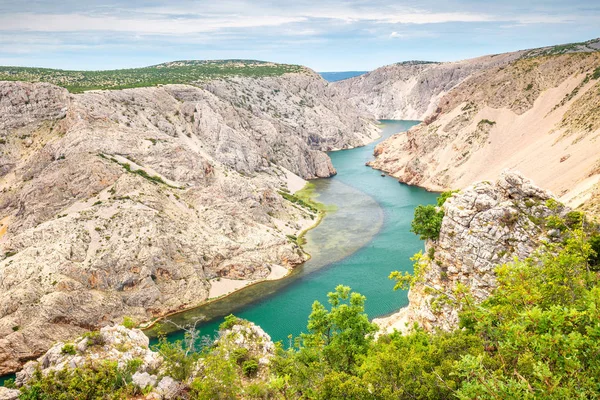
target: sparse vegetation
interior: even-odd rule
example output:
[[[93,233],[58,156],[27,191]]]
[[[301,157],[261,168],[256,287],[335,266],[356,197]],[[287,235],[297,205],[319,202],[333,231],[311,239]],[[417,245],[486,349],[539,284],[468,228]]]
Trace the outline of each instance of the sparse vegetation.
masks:
[[[486,125],[493,126],[497,123],[494,121],[493,121],[486,119],[481,119],[483,120],[479,121],[478,126],[484,126]]]
[[[136,323],[131,317],[125,316],[123,319],[122,325],[129,329],[132,329],[136,327],[137,325]]]
[[[67,343],[62,347],[61,352],[62,354],[69,355],[74,355],[76,354],[76,350],[74,345],[71,343]]]
[[[179,61],[141,68],[101,71],[72,71],[41,68],[13,67],[0,67],[0,80],[38,82],[48,82],[64,87],[73,93],[80,93],[87,90],[110,89],[110,90],[154,86],[165,84],[191,84],[221,78],[237,76],[248,77],[278,76],[288,73],[297,73],[305,71],[303,67],[295,65],[279,64],[250,60],[224,60],[222,61]]]

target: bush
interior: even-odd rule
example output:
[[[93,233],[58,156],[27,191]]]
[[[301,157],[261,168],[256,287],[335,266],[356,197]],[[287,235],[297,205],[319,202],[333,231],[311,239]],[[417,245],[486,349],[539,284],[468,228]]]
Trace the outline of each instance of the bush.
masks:
[[[591,249],[591,251],[588,257],[588,262],[592,270],[596,271],[600,270],[600,233],[595,233],[590,237],[589,242]]]
[[[454,193],[458,193],[458,191],[445,191],[447,192],[442,192],[437,199],[437,205],[438,207],[442,207],[445,203]]]
[[[43,376],[38,370],[29,385],[22,388],[19,399],[26,400],[51,400],[58,399],[62,400],[81,399],[123,399],[136,393],[136,389],[131,384],[131,377],[134,372],[127,367],[123,369],[119,368],[117,362],[104,362],[97,365],[88,366],[72,370],[66,369],[58,371],[51,371]]]
[[[88,344],[91,346],[101,346],[105,344],[104,339],[99,331],[92,331],[84,334],[83,337],[88,339]]]
[[[224,322],[220,324],[219,329],[220,330],[226,330],[230,329],[241,322],[241,319],[237,317],[232,314],[230,314],[224,318]]]
[[[439,209],[433,205],[425,205],[427,206],[420,205],[415,209],[414,218],[411,224],[411,231],[419,236],[421,240],[428,240],[426,239],[434,240],[438,239],[440,232],[442,222],[444,215],[444,211]]]
[[[257,372],[259,367],[258,363],[255,359],[252,359],[245,361],[242,366],[242,370],[245,376],[249,377],[254,376],[255,376]]]
[[[158,352],[164,358],[163,369],[166,375],[170,376],[175,379],[181,381],[186,381],[191,375],[199,358],[199,354],[186,349],[182,341],[169,342],[166,338],[162,337],[159,341],[159,344],[152,349]]]
[[[134,329],[137,325],[136,322],[130,317],[126,316],[123,318],[123,322],[122,325],[126,328],[130,329]]]
[[[440,194],[436,201],[437,207],[433,205],[420,205],[416,207],[413,220],[411,224],[411,232],[419,235],[421,240],[425,240],[429,239],[434,240],[438,239],[444,214],[442,207],[451,196],[459,191],[447,191]]]
[[[236,369],[232,362],[226,358],[217,350],[205,356],[202,360],[203,367],[203,377],[195,379],[191,384],[192,398],[200,400],[227,399],[235,400],[240,391],[240,384]]]
[[[72,343],[68,343],[64,345],[61,350],[61,353],[65,355],[74,355],[76,354],[76,350],[74,345]]]
[[[249,352],[247,348],[240,347],[235,349],[231,352],[231,358],[236,364],[241,365],[246,361],[248,360],[249,356]]]

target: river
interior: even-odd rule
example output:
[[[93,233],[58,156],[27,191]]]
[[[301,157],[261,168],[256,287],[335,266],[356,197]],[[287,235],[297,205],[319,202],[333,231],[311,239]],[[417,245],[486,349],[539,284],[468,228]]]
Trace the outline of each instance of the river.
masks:
[[[200,319],[204,321],[197,326],[202,335],[214,335],[224,316],[231,313],[260,325],[274,340],[286,343],[290,334],[296,336],[306,329],[307,319],[315,300],[327,303],[326,295],[341,283],[366,296],[366,311],[371,318],[391,313],[408,304],[406,292],[393,292],[394,283],[387,278],[392,270],[412,271],[411,255],[423,248],[423,244],[409,229],[416,205],[434,203],[437,195],[419,188],[401,184],[364,164],[371,159],[375,145],[393,134],[406,131],[418,121],[382,121],[382,136],[379,140],[363,147],[329,153],[338,174],[331,178],[315,180],[317,201],[334,207],[336,211],[328,212],[319,226],[307,233],[305,249],[313,257],[283,280],[265,282],[248,287],[225,298],[170,317],[161,326],[147,332],[152,337],[158,330],[170,331],[169,340],[182,339],[183,333],[176,330],[170,320],[181,326]]]

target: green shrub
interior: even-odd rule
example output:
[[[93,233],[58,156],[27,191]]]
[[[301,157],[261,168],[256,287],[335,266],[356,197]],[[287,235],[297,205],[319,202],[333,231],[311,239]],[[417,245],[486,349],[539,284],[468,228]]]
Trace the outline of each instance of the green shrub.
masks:
[[[419,236],[421,240],[425,240],[429,239],[434,240],[438,239],[440,232],[442,222],[444,215],[444,211],[433,205],[420,205],[416,207],[414,214],[414,218],[411,224],[411,231]]]
[[[244,375],[248,377],[255,376],[257,372],[259,367],[258,362],[254,359],[249,359],[251,360],[244,361],[242,365],[242,370],[244,374]]]
[[[185,348],[183,341],[179,340],[174,342],[169,342],[165,337],[161,337],[158,344],[152,349],[156,351],[165,359],[162,368],[166,375],[170,376],[175,379],[181,381],[186,381],[191,375],[195,367],[197,361],[200,355]]]
[[[571,211],[566,215],[565,220],[565,222],[568,227],[580,227],[584,220],[584,215],[582,212],[576,211]]]
[[[247,348],[242,347],[234,349],[231,353],[231,357],[234,362],[239,365],[241,365],[246,361],[249,359],[249,352]]]
[[[227,330],[240,323],[242,320],[232,314],[230,314],[224,318],[224,322],[220,324],[219,329],[220,330]]]
[[[99,331],[92,331],[90,332],[86,332],[83,336],[83,337],[88,339],[88,344],[91,346],[101,346],[105,344],[104,339]]]
[[[600,270],[600,233],[595,233],[590,237],[589,242],[591,250],[590,254],[588,257],[588,262],[590,265],[592,270],[596,271]]]
[[[124,315],[122,325],[126,328],[130,329],[134,329],[137,325],[135,321],[130,317]]]
[[[70,343],[65,343],[67,344],[64,344],[61,350],[61,353],[67,355],[74,355],[76,354],[76,350],[74,344]]]
[[[450,191],[442,192],[438,197],[436,201],[437,201],[437,205],[438,207],[442,207],[445,203],[453,194],[458,193],[458,190],[454,190],[456,191]]]
[[[236,399],[241,390],[240,385],[240,379],[237,374],[236,368],[231,361],[224,357],[218,352],[208,353],[203,359],[203,377],[195,379],[191,385],[192,398],[200,400],[213,400],[215,399],[232,400]]]
[[[117,362],[106,362],[100,364],[77,368],[73,370],[65,369],[58,371],[51,371],[47,374],[42,375],[38,370],[29,385],[22,388],[19,400],[62,400],[123,399],[136,394],[136,390],[131,383],[132,370],[119,369]]]
[[[413,220],[411,224],[411,232],[419,235],[421,240],[425,240],[429,239],[434,240],[438,239],[444,214],[443,208],[442,207],[451,196],[459,191],[447,191],[440,194],[436,200],[437,206],[431,205],[420,205],[416,207]]]
[[[488,125],[491,126],[495,125],[496,123],[497,122],[486,119],[482,119],[478,124],[478,126]]]

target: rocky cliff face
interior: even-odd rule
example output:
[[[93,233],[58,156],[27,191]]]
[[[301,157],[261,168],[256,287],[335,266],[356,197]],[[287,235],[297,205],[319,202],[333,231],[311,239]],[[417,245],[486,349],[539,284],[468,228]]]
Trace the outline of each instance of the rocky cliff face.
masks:
[[[364,75],[338,82],[334,84],[343,96],[359,108],[374,115],[379,119],[402,119],[423,120],[436,111],[445,95],[468,78],[473,77],[490,70],[505,66],[517,60],[553,55],[597,52],[600,48],[600,39],[594,39],[586,42],[540,48],[501,54],[490,55],[461,61],[444,63],[413,61],[398,63],[382,67]]]
[[[468,77],[485,69],[499,65],[504,65],[522,56],[523,52],[517,52],[493,56],[487,56],[474,59],[448,63],[420,62],[406,62],[385,66],[361,76],[339,82],[334,84],[343,96],[347,98],[360,109],[373,114],[379,119],[395,119],[422,120],[428,115],[435,111],[441,98]]]
[[[545,241],[551,242],[561,240],[560,230],[546,228],[545,221],[549,216],[558,216],[564,218],[570,209],[557,202],[551,193],[538,187],[518,173],[505,171],[495,183],[483,182],[472,185],[449,198],[443,206],[445,214],[442,222],[439,239],[427,242],[425,255],[422,261],[423,271],[420,281],[411,287],[409,294],[409,305],[392,316],[374,320],[387,331],[395,329],[406,331],[415,323],[428,330],[452,330],[458,326],[458,310],[453,301],[458,283],[464,285],[478,302],[486,299],[495,287],[495,266],[512,261],[516,257],[522,260],[530,255]]]
[[[323,150],[353,147],[371,140],[377,133],[370,121],[338,98],[315,73],[300,73],[268,78],[234,78],[206,83],[203,87],[179,85],[112,91],[99,91],[70,95],[66,90],[47,84],[0,82],[0,316],[0,374],[14,371],[24,362],[43,353],[54,341],[63,340],[132,315],[139,322],[202,303],[221,278],[249,281],[281,276],[281,270],[302,263],[306,256],[289,236],[314,223],[315,211],[288,200],[281,194],[299,189],[304,179],[331,176],[335,171]]]
[[[496,178],[504,168],[517,168],[542,186],[555,192],[571,205],[577,206],[589,200],[594,187],[600,179],[597,166],[600,161],[596,143],[600,129],[600,124],[597,92],[600,88],[600,52],[588,52],[559,55],[546,55],[519,59],[506,65],[492,68],[468,78],[441,99],[437,109],[421,124],[404,134],[395,135],[378,146],[375,151],[377,158],[369,165],[387,172],[404,182],[421,186],[434,190],[442,190],[463,188],[475,181]]]

